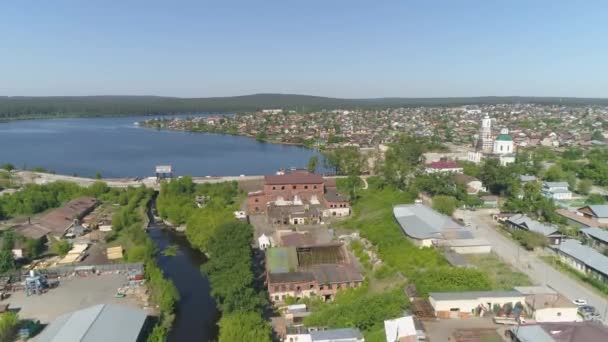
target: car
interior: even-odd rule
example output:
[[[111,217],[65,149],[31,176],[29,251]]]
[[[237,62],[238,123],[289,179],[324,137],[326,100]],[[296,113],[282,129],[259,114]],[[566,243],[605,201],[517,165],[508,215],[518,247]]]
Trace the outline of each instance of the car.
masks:
[[[587,313],[594,313],[596,312],[596,308],[592,306],[588,305],[584,305],[579,307],[579,311]]]
[[[582,299],[578,298],[580,299],[575,299],[571,302],[574,302],[572,303],[578,306],[585,306],[587,305],[587,301],[584,299]]]

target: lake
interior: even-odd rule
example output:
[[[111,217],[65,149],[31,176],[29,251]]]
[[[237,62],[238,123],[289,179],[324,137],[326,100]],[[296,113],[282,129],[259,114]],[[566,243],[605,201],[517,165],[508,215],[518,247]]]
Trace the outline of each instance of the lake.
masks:
[[[171,164],[176,175],[213,176],[263,175],[276,172],[279,168],[298,167],[306,167],[310,157],[320,153],[303,147],[258,142],[250,138],[226,135],[157,130],[135,126],[134,122],[145,120],[151,117],[119,117],[117,118],[79,118],[14,121],[0,124],[0,164],[10,162],[18,168],[42,167],[60,174],[76,175],[90,177],[99,172],[106,178],[137,177],[153,176],[155,165]]]

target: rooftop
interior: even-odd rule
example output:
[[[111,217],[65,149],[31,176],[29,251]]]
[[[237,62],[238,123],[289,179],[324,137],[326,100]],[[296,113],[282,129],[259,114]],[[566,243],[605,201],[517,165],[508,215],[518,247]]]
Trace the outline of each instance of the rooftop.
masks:
[[[600,226],[604,226],[604,224],[600,223],[594,219],[588,218],[582,215],[579,215],[566,209],[556,209],[556,213],[569,219],[577,222],[588,227]]]
[[[497,141],[511,141],[513,140],[511,136],[508,134],[499,134],[496,138]]]
[[[592,211],[595,217],[602,218],[608,218],[608,204],[604,204],[606,205],[590,205],[585,207],[587,207]]]
[[[445,238],[443,234],[455,235],[454,238],[465,239],[473,237],[470,232],[447,216],[439,213],[428,207],[421,204],[409,204],[407,205],[396,205],[393,209],[394,216],[398,222],[405,234],[413,238],[419,239],[440,238]]]
[[[267,175],[264,177],[265,181],[265,184],[270,185],[301,184],[320,184],[324,183],[323,177],[317,174],[305,172],[296,172],[280,175]]]
[[[555,248],[562,253],[570,256],[582,262],[589,267],[603,274],[608,275],[608,258],[594,249],[590,247],[581,244],[579,241],[571,239],[566,239]]]
[[[562,322],[560,323],[542,323],[534,325],[527,325],[511,328],[511,332],[522,342],[573,342],[577,341],[594,342],[603,342],[608,340],[608,328],[600,324],[592,322]]]
[[[544,224],[538,221],[532,219],[526,215],[522,214],[517,214],[507,219],[507,221],[518,226],[523,227],[532,232],[538,233],[544,236],[549,236],[559,232],[557,227],[552,225]]]
[[[329,330],[317,331],[310,332],[310,335],[313,342],[318,341],[349,341],[362,340],[363,336],[358,329],[350,328],[343,328],[341,329],[333,329]]]
[[[526,296],[526,303],[535,310],[549,308],[573,308],[578,307],[565,297],[558,293],[554,294],[534,294]]]
[[[580,231],[587,235],[592,237],[605,243],[608,243],[608,231],[602,229],[597,227],[593,227],[589,228],[581,229]]]
[[[460,168],[458,164],[456,162],[448,161],[436,161],[438,162],[434,162],[426,164],[426,167],[437,169],[447,169]]]
[[[148,315],[143,311],[121,305],[111,304],[101,304],[59,316],[41,332],[37,339],[38,342],[54,342],[69,341],[92,342],[103,342],[107,341],[120,342],[126,342],[137,341],[141,339],[140,334]]]
[[[396,341],[402,337],[413,336],[417,336],[417,333],[413,318],[412,316],[406,316],[391,320],[385,320],[384,323],[386,341]]]

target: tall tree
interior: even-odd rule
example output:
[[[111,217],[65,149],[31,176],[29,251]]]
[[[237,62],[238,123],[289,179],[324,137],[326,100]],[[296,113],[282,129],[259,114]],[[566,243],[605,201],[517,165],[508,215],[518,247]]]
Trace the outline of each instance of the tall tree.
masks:
[[[307,170],[310,172],[315,172],[317,167],[318,161],[318,156],[315,155],[315,156],[310,157],[309,162],[308,160]]]

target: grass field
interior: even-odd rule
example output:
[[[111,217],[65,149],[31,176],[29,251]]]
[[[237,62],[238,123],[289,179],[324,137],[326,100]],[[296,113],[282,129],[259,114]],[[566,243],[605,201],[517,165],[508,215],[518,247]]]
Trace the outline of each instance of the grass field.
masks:
[[[498,256],[492,253],[493,254],[471,255],[466,255],[465,258],[468,262],[487,274],[492,282],[493,289],[498,290],[511,290],[515,286],[528,286],[533,284],[528,277],[528,276],[516,270],[511,266],[502,261]]]

